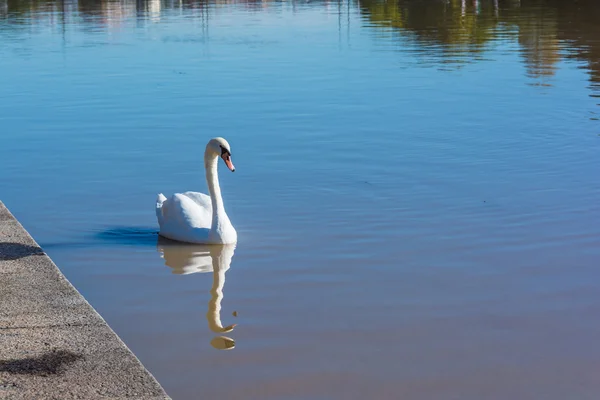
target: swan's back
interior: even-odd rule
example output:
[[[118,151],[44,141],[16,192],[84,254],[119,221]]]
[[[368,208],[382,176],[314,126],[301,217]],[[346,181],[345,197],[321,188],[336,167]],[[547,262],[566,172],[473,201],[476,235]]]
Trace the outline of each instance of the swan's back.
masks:
[[[210,196],[207,195],[203,193],[195,192],[188,191],[188,192],[183,193],[183,195],[188,197],[193,200],[196,204],[206,210],[211,216],[212,214],[212,204]]]
[[[188,192],[184,193],[177,193],[168,198],[161,194],[158,195],[156,206],[156,213],[161,235],[174,240],[193,242],[202,241],[204,235],[208,237],[208,232],[211,226],[212,218],[212,207],[210,197],[201,193],[193,192]]]

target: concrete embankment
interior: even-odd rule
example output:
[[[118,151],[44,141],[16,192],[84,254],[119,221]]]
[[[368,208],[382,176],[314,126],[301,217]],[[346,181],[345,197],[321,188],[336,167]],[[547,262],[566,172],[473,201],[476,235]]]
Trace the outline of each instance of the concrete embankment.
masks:
[[[169,399],[160,385],[92,307],[67,280],[57,267],[0,201],[0,399],[161,399]]]

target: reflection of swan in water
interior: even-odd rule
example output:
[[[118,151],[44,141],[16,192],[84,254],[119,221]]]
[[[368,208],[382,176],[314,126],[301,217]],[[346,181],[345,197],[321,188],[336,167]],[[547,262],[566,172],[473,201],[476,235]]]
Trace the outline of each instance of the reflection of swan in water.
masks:
[[[172,270],[173,274],[183,275],[195,273],[205,273],[213,271],[213,264],[210,252],[211,247],[222,247],[218,245],[198,245],[176,242],[159,236],[157,246],[159,252],[165,261],[165,265],[169,266]]]
[[[230,267],[236,244],[222,245],[212,245],[190,244],[173,241],[160,237],[157,244],[158,250],[164,260],[166,265],[172,268],[172,273],[177,274],[205,273],[213,271],[213,282],[211,290],[211,298],[208,304],[208,311],[206,315],[209,327],[214,333],[227,333],[233,330],[236,324],[229,325],[224,327],[221,321],[220,313],[223,296],[223,289],[225,282],[225,273]],[[224,349],[232,349],[235,345],[234,340],[224,336],[214,337],[210,344],[215,348]]]

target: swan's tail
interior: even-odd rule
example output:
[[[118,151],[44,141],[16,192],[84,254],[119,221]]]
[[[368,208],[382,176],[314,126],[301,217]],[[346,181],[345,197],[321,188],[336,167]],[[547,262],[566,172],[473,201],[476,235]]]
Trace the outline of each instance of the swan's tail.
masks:
[[[163,206],[165,202],[168,199],[161,193],[160,193],[157,198],[156,203],[156,215],[160,226],[161,225],[162,225],[164,217],[164,211]]]

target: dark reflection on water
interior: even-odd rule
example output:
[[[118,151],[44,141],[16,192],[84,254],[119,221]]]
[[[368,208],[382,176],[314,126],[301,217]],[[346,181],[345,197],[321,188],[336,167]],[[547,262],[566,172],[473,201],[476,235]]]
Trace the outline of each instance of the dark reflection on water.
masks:
[[[553,0],[453,0],[441,1],[399,0],[393,1],[361,0],[359,4],[361,12],[375,25],[392,29],[402,38],[406,37],[416,41],[420,46],[417,50],[423,57],[445,63],[457,64],[478,60],[483,52],[499,41],[516,40],[529,76],[538,78],[538,84],[548,84],[548,78],[555,74],[557,63],[564,59],[573,59],[585,62],[590,73],[593,90],[597,90],[600,79],[600,10],[594,0],[567,1]]]
[[[401,44],[397,44],[396,50],[412,52],[420,60],[419,64],[455,68],[463,64],[486,60],[483,53],[501,41],[514,40],[518,43],[523,62],[535,85],[551,85],[559,62],[565,60],[582,61],[589,72],[594,97],[600,85],[600,10],[594,0],[563,1],[555,0],[399,0],[392,1],[363,0],[351,2],[329,1],[310,2],[311,7],[326,7],[339,14],[341,31],[342,16],[356,10],[364,16],[365,21],[383,29],[378,36],[413,41],[419,46],[408,50]],[[142,0],[102,1],[85,0],[75,1],[37,1],[5,0],[0,3],[0,32],[36,24],[68,25],[80,24],[83,30],[117,29],[128,20],[136,19],[143,24],[153,20],[160,21],[161,15],[178,10],[193,10],[192,16],[201,20],[207,30],[213,7],[224,6],[232,2]],[[235,1],[241,9],[261,11],[277,10],[283,5],[280,1]],[[295,10],[300,11],[308,4],[303,1],[291,1]],[[187,40],[209,40],[207,36]]]

